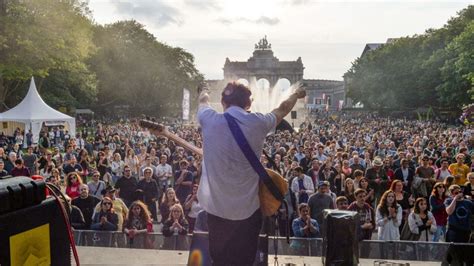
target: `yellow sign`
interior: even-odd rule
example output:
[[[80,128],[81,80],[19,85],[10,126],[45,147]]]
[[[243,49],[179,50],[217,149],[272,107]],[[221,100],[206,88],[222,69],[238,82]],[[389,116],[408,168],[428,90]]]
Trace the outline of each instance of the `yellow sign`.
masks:
[[[51,265],[50,246],[50,234],[49,223],[15,235],[10,237],[10,258],[12,266],[41,265]]]

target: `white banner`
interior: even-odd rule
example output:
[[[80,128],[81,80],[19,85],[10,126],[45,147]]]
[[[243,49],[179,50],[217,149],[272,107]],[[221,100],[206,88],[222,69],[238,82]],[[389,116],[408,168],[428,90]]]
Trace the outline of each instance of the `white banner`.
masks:
[[[338,109],[341,110],[342,110],[344,102],[343,100],[339,100],[339,104]]]
[[[190,91],[187,89],[183,89],[183,99],[182,103],[183,115],[183,120],[189,120],[190,106]]]

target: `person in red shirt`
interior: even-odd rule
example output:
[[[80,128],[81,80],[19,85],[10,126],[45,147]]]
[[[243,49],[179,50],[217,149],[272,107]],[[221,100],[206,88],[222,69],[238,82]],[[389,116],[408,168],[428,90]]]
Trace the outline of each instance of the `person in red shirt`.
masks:
[[[73,199],[77,198],[80,194],[80,190],[79,188],[82,183],[83,183],[81,178],[79,174],[77,172],[73,172],[69,174],[68,175],[66,179],[66,194],[72,199]]]
[[[10,174],[14,177],[19,176],[25,176],[29,177],[30,176],[30,172],[29,169],[24,166],[23,161],[22,159],[18,159],[16,160],[15,161],[15,167],[11,170]]]

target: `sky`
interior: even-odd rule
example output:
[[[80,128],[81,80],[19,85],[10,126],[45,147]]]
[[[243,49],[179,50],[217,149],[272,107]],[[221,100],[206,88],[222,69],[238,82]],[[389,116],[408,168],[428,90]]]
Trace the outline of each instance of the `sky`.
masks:
[[[252,56],[255,44],[266,35],[276,57],[281,61],[293,61],[301,57],[305,68],[304,79],[319,79],[342,80],[342,75],[350,68],[353,61],[361,55],[366,43],[384,43],[387,39],[422,34],[429,28],[440,28],[451,18],[474,1],[448,0],[385,1],[381,0],[364,1],[356,0],[339,1],[293,0],[87,0],[96,23],[107,24],[120,20],[133,19],[139,22],[160,41],[169,45],[183,48],[194,55],[196,67],[208,79],[223,79],[223,64],[227,57],[232,61],[245,61]]]

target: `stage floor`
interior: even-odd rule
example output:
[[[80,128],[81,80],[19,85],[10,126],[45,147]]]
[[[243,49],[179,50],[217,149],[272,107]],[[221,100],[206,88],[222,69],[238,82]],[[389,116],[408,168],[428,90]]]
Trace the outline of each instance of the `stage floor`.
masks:
[[[113,248],[88,247],[77,247],[81,265],[170,265],[186,265],[188,257],[188,251],[154,250],[133,249]],[[278,257],[279,265],[290,263],[297,265],[322,265],[321,257],[282,256],[284,255]],[[440,262],[399,261],[389,260],[391,262],[408,263],[412,266],[429,266],[440,265]],[[360,264],[361,265],[373,266],[376,260],[368,259],[361,259]],[[269,255],[269,265],[274,265],[274,257]]]

